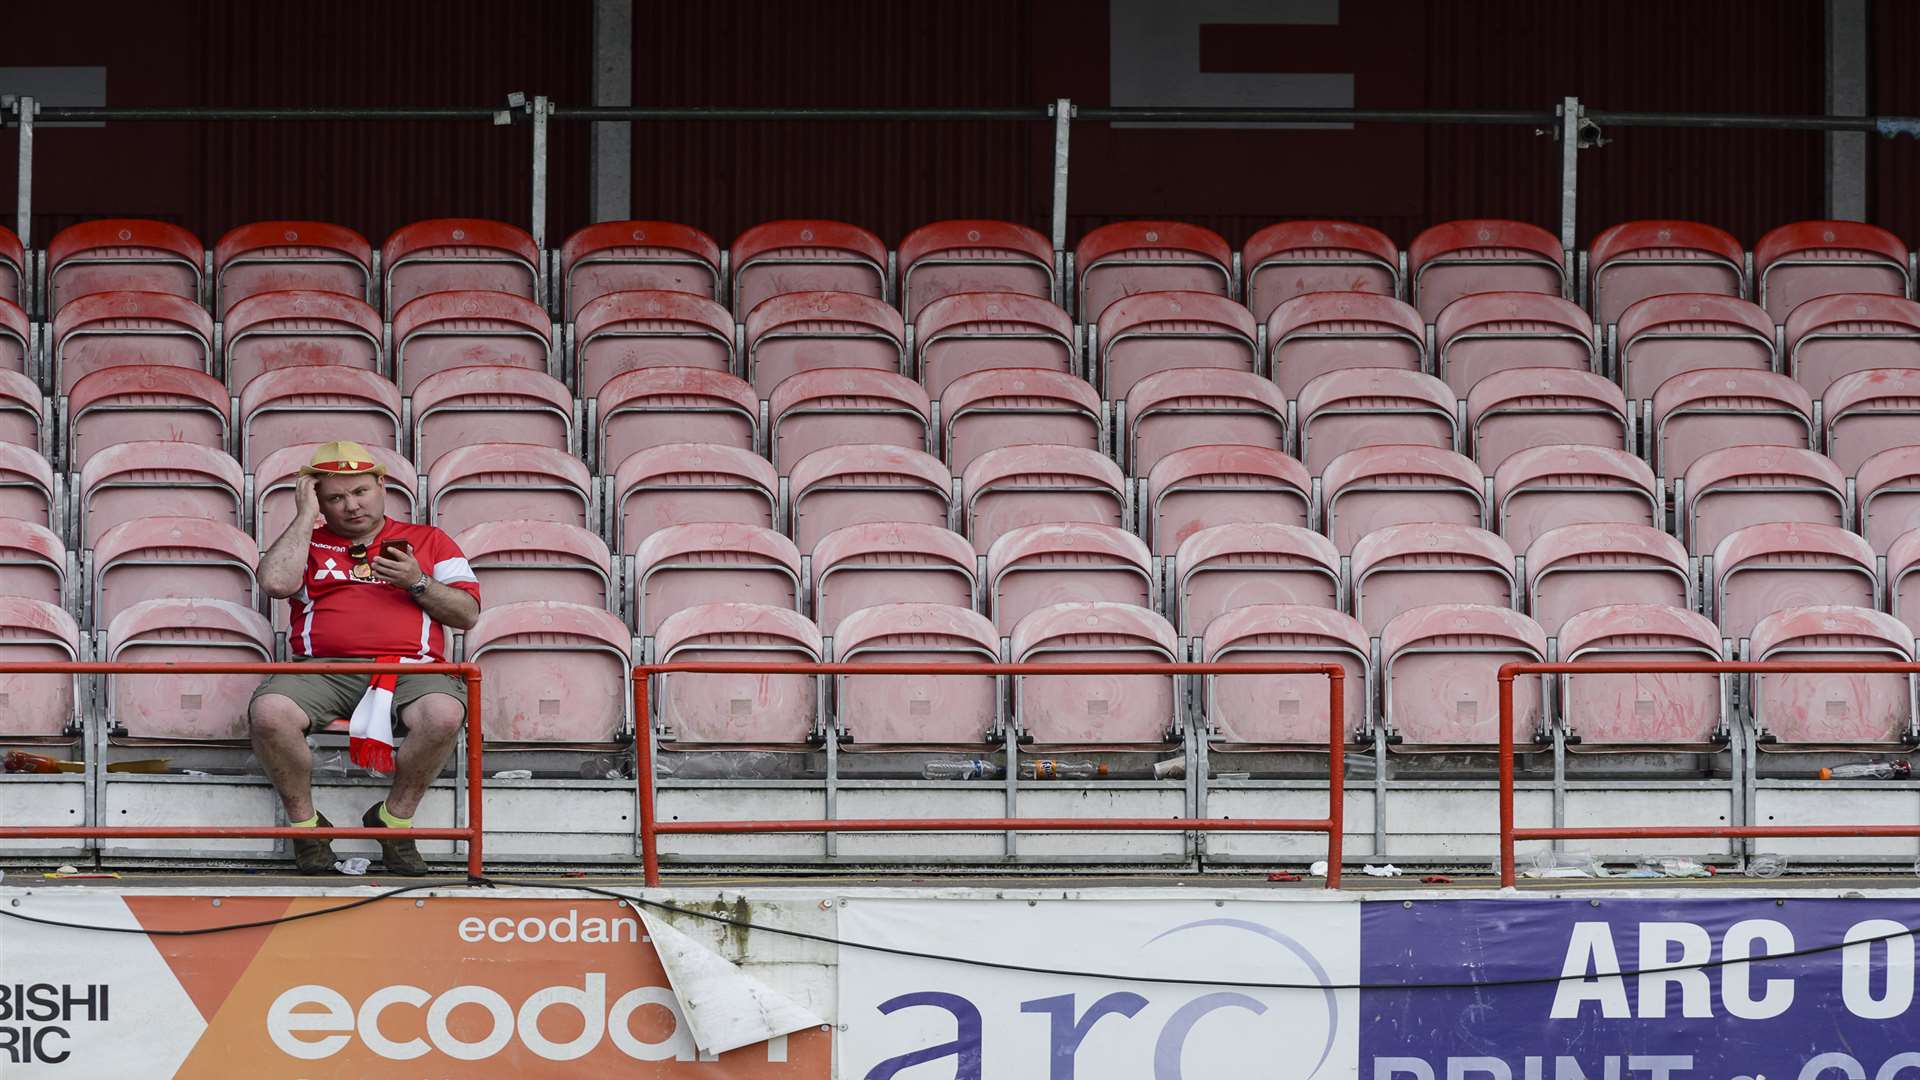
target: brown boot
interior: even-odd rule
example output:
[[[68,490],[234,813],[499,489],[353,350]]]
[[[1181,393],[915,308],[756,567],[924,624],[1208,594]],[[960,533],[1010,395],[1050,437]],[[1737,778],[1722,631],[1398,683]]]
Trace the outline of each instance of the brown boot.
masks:
[[[308,840],[294,839],[292,843],[295,864],[299,873],[305,875],[330,874],[335,872],[336,859],[329,840],[323,839]],[[317,826],[323,828],[334,827],[324,815],[318,815]]]
[[[415,842],[411,839],[383,840],[379,841],[382,849],[384,869],[389,873],[400,876],[425,876],[429,871],[428,865],[417,849]],[[363,825],[369,828],[387,828],[379,813],[384,802],[377,802],[363,814]]]

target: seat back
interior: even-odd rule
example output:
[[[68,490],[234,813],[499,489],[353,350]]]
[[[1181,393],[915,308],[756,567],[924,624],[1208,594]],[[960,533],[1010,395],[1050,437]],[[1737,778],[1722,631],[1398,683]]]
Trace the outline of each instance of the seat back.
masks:
[[[974,608],[978,560],[970,544],[959,534],[940,526],[914,522],[879,522],[844,527],[828,533],[814,546],[810,560],[812,617],[825,634],[834,636],[842,619],[861,609],[902,601]]]
[[[388,237],[381,251],[385,277],[384,309],[390,319],[414,299],[435,293],[477,291],[508,293],[532,301],[539,299],[541,252],[528,233],[506,223],[476,219],[447,218],[422,221],[401,227]]]
[[[26,312],[15,303],[4,298],[8,273],[4,247],[6,236],[0,236],[0,370],[8,374],[30,375],[36,380],[40,377],[30,344],[34,335],[30,319]]]
[[[1863,370],[1900,368],[1920,370],[1920,303],[1897,296],[1853,293],[1819,297],[1800,305],[1787,317],[1784,336],[1785,370],[1815,397],[1823,395],[1835,379]]]
[[[784,293],[759,304],[746,316],[744,342],[746,377],[761,397],[769,397],[775,387],[796,373],[830,368],[861,368],[898,373],[905,369],[905,326],[899,313],[881,301],[862,294],[832,292]]]
[[[305,366],[344,367],[385,374],[383,341],[384,329],[380,316],[371,306],[356,297],[327,292],[306,290],[258,293],[238,300],[224,316],[220,367],[229,390],[241,390],[262,372]]]
[[[804,674],[719,674],[667,673],[656,676],[657,719],[663,736],[677,748],[735,744],[793,745],[806,743],[820,731],[820,676]],[[819,662],[825,654],[823,640],[811,621],[788,609],[741,603],[716,603],[687,608],[664,620],[655,637],[655,654],[659,662]]]
[[[755,526],[716,523],[673,526],[654,532],[641,543],[632,560],[630,589],[635,630],[643,637],[653,636],[665,620],[677,612],[705,603],[729,602],[759,604],[798,610],[802,591],[801,555],[792,542],[774,530]]]
[[[309,221],[263,221],[238,226],[223,234],[214,247],[214,311],[225,321],[237,304],[258,295],[275,292],[298,291],[345,296],[365,304],[374,301],[371,246],[359,232],[338,225]]]
[[[595,398],[611,379],[626,372],[651,368],[700,368],[720,373],[737,373],[736,325],[726,309],[713,300],[687,293],[654,290],[612,293],[585,303],[574,320],[572,345],[575,383],[581,398]]]
[[[985,220],[952,220],[933,223],[914,230],[901,241],[897,252],[902,310],[907,320],[912,322],[927,305],[950,295],[989,292],[1017,293],[1051,301],[1055,293],[1053,254],[1049,241],[1031,228],[1009,222]]]
[[[1370,646],[1366,631],[1352,618],[1335,610],[1311,606],[1263,604],[1234,609],[1208,622],[1199,642],[1199,660],[1208,663],[1337,663],[1345,670],[1343,744],[1363,742],[1368,727]],[[1327,751],[1329,710],[1328,681],[1324,675],[1209,675],[1204,677],[1202,698],[1207,732],[1220,747],[1235,749],[1282,747]]]
[[[957,294],[928,303],[914,320],[915,370],[930,396],[939,400],[955,380],[975,372],[1001,368],[1040,369],[1075,375],[1077,366],[1076,330],[1070,317],[1061,308],[1045,300],[1014,293],[994,292]]]
[[[1914,736],[1914,684],[1912,675],[1843,673],[1769,673],[1750,676],[1752,720],[1762,749],[1845,747],[1863,744],[1907,746]],[[1751,633],[1747,655],[1755,660],[1908,662],[1913,657],[1914,633],[1891,615],[1859,607],[1817,606],[1780,610],[1760,620]]]
[[[1210,230],[1172,221],[1125,221],[1105,225],[1088,232],[1075,248],[1077,295],[1075,310],[1081,322],[1094,323],[1113,302],[1123,297],[1158,291],[1196,291],[1231,296],[1233,253],[1222,237]]]
[[[1414,608],[1445,603],[1516,607],[1515,562],[1511,549],[1496,534],[1469,526],[1426,523],[1386,527],[1361,538],[1354,546],[1351,565],[1351,613],[1370,635],[1378,635],[1391,619]]]
[[[1920,568],[1920,531],[1912,531],[1902,535],[1893,542],[1887,552],[1884,574],[1886,597],[1886,610],[1911,628],[1920,623],[1920,577],[1915,574],[1916,568]]]
[[[404,409],[400,391],[395,385],[374,371],[344,366],[302,366],[266,371],[249,381],[239,395],[240,453],[242,464],[253,465],[278,448],[291,444],[351,439],[364,445],[398,449],[401,443]]]
[[[862,443],[892,445],[918,451],[927,449],[932,406],[924,390],[914,381],[896,372],[849,368],[824,368],[793,374],[773,389],[769,402],[769,456],[777,470],[784,470],[813,452],[828,447]]]
[[[1383,720],[1398,740],[1390,745],[1401,750],[1488,749],[1499,742],[1499,702],[1495,675],[1502,664],[1513,661],[1541,661],[1546,656],[1546,639],[1539,626],[1525,616],[1503,608],[1462,604],[1443,604],[1412,609],[1394,618],[1383,629],[1380,640],[1383,692]],[[1544,730],[1540,679],[1530,677],[1514,681],[1512,729],[1516,747],[1533,748],[1536,734]]]
[[[1880,452],[1859,465],[1854,481],[1854,496],[1857,509],[1857,530],[1879,552],[1886,552],[1899,536],[1920,527],[1920,446],[1901,446]]]
[[[842,675],[835,677],[835,716],[839,732],[848,749],[882,746],[947,745],[979,746],[1002,730],[996,676]],[[999,635],[986,618],[966,607],[917,602],[884,604],[856,611],[841,621],[831,643],[835,661],[844,663],[996,663],[999,658]]]
[[[586,529],[562,523],[520,520],[487,522],[470,527],[452,538],[476,576],[488,607],[538,600],[552,600],[608,609],[615,608],[616,595],[608,546],[597,534]]]
[[[1724,742],[1729,725],[1725,677],[1709,674],[1635,672],[1564,675],[1559,677],[1559,713],[1571,750],[1602,750],[1628,747],[1708,749]],[[1559,660],[1663,663],[1722,660],[1720,635],[1710,620],[1693,611],[1656,604],[1616,604],[1589,609],[1568,620],[1558,635]]]
[[[1296,399],[1311,380],[1329,372],[1360,368],[1390,368],[1413,372],[1423,371],[1427,348],[1424,323],[1417,310],[1391,297],[1364,292],[1312,293],[1292,298],[1275,307],[1266,322],[1269,375],[1287,399]]]
[[[1717,294],[1737,298],[1745,295],[1745,252],[1733,235],[1715,227],[1687,221],[1645,220],[1614,225],[1594,238],[1589,248],[1590,295],[1595,319],[1603,325],[1614,325],[1629,306],[1646,298],[1677,293]]]
[[[570,454],[576,444],[573,397],[564,384],[544,372],[505,367],[486,366],[447,369],[422,379],[412,397],[412,459],[431,473],[445,454],[464,447],[500,441],[539,445]]]
[[[1787,321],[1789,314],[1809,299],[1840,293],[1874,293],[1900,297],[1909,293],[1907,248],[1895,235],[1880,227],[1852,221],[1808,221],[1779,226],[1766,234],[1754,245],[1755,296],[1777,325]]]
[[[1301,295],[1334,292],[1359,292],[1394,297],[1400,294],[1398,249],[1385,234],[1365,226],[1340,221],[1306,220],[1277,223],[1259,230],[1246,240],[1241,253],[1247,304],[1256,319],[1264,323],[1278,306]]]
[[[1651,297],[1635,303],[1620,314],[1613,335],[1615,373],[1629,399],[1646,402],[1666,379],[1683,373],[1705,369],[1742,369],[1771,372],[1778,366],[1773,320],[1758,306],[1741,299],[1698,293]]]
[[[853,524],[901,521],[946,526],[952,522],[953,484],[945,465],[924,452],[895,446],[856,444],[827,447],[807,455],[792,466],[788,481],[789,532],[797,546],[810,551],[828,532]]]
[[[0,298],[16,305],[24,304],[27,292],[23,285],[26,279],[27,258],[23,244],[11,229],[0,228]]]
[[[825,291],[851,293],[885,301],[888,296],[888,259],[885,245],[875,234],[853,225],[825,220],[782,220],[757,225],[740,234],[731,249],[733,315],[744,317],[769,298],[787,294]]]
[[[970,464],[962,479],[966,533],[978,554],[985,554],[1000,536],[1026,525],[1080,523],[1126,527],[1125,479],[1116,465],[1101,454],[1075,447],[1019,445],[987,452]]]
[[[1550,638],[1559,634],[1562,625],[1579,613],[1617,603],[1646,604],[1689,609],[1694,606],[1692,569],[1684,546],[1674,537],[1644,524],[1586,523],[1561,526],[1538,535],[1524,551],[1526,605],[1528,613]]]
[[[705,443],[730,446],[752,453],[758,445],[759,402],[748,383],[726,372],[690,367],[653,367],[623,373],[606,382],[589,406],[595,460],[601,473],[613,471],[635,452],[676,443]]]
[[[1465,399],[1481,378],[1516,368],[1559,368],[1586,373],[1598,368],[1592,318],[1576,304],[1557,295],[1528,292],[1490,292],[1461,297],[1439,312],[1435,327],[1436,371],[1458,398]]]
[[[0,369],[0,441],[32,448],[37,450],[48,446],[50,434],[45,399],[34,379],[17,371]]]
[[[21,597],[60,607],[65,605],[70,571],[69,554],[61,538],[48,528],[25,521],[0,518],[0,597]]]
[[[1406,250],[1413,302],[1423,319],[1431,323],[1448,304],[1464,295],[1502,291],[1565,295],[1567,275],[1564,253],[1557,239],[1538,226],[1514,221],[1477,219],[1454,221],[1432,226],[1418,235]]]
[[[1033,611],[1061,603],[1103,601],[1134,604],[1158,610],[1152,557],[1140,538],[1112,526],[1078,523],[1027,526],[1008,531],[995,541],[986,556],[986,608],[995,625],[1005,632]]]
[[[134,440],[188,442],[225,451],[231,436],[230,400],[218,380],[201,371],[165,366],[126,366],[101,369],[78,380],[65,402],[66,463],[69,469],[82,469],[90,458],[105,448]]]
[[[1103,447],[1103,406],[1097,392],[1086,382],[1068,373],[1042,369],[988,369],[966,374],[950,382],[938,404],[939,444],[950,470],[958,477],[982,453],[1011,445],[1040,444],[1077,446],[1097,451]]]
[[[255,537],[262,549],[268,547],[292,524],[294,513],[294,494],[299,468],[311,461],[319,442],[289,446],[273,452],[252,468],[252,515]],[[395,451],[374,444],[368,448],[375,461],[388,469],[383,486],[386,498],[386,516],[401,521],[414,521],[418,519],[420,485],[418,476],[412,464]]]
[[[108,368],[129,365],[174,367],[205,373],[213,370],[213,325],[209,314],[192,300],[158,292],[111,292],[86,295],[58,310],[50,327],[54,384],[59,393],[68,393],[85,375]]]
[[[1691,554],[1709,554],[1726,536],[1745,526],[1770,522],[1804,522],[1846,527],[1848,506],[1845,478],[1831,460],[1810,450],[1771,446],[1735,446],[1703,456],[1686,472],[1680,518]]]
[[[1145,476],[1166,455],[1195,446],[1236,444],[1283,450],[1287,444],[1286,403],[1272,383],[1248,372],[1200,368],[1165,371],[1148,376],[1135,383],[1120,411],[1116,434],[1118,452],[1130,475]]]
[[[394,380],[406,394],[412,394],[423,380],[438,372],[459,367],[497,365],[522,368],[550,374],[556,371],[552,324],[543,309],[527,298],[502,292],[462,291],[430,293],[406,304],[392,318]]]
[[[638,451],[621,461],[614,474],[610,518],[616,552],[631,554],[652,532],[673,525],[709,522],[730,522],[772,528],[778,524],[778,478],[765,459],[737,447],[708,444],[668,444]]]
[[[267,662],[273,660],[273,635],[266,618],[253,609],[227,600],[203,598],[153,599],[132,605],[107,624],[103,660],[121,663]],[[133,739],[240,741],[248,738],[247,715],[252,692],[261,680],[255,675],[182,674],[106,676],[104,692],[111,722]]]
[[[1855,475],[1865,461],[1880,452],[1912,443],[1920,415],[1920,371],[1900,369],[1870,369],[1841,376],[1830,385],[1821,399],[1822,447],[1846,475]]]
[[[464,636],[464,658],[482,668],[483,735],[489,744],[513,743],[606,745],[624,740],[631,732],[631,640],[622,620],[600,608],[557,601],[530,601],[487,607]]]
[[[1731,369],[1703,369],[1675,375],[1662,383],[1653,396],[1650,416],[1652,460],[1657,474],[1668,480],[1683,475],[1700,458],[1722,448],[1735,445],[1774,445],[1806,449],[1813,445],[1812,401],[1805,390],[1786,377],[1768,372]]]
[[[430,476],[429,521],[452,534],[482,522],[505,520],[545,520],[591,528],[597,524],[592,475],[584,464],[564,451],[532,444],[497,442],[466,446],[448,451],[439,460]]]
[[[157,221],[136,219],[99,219],[65,227],[49,241],[45,254],[47,295],[46,311],[58,312],[78,297],[121,291],[165,293],[196,302],[201,295],[204,249],[199,239],[180,227]]]
[[[1179,739],[1182,728],[1175,677],[1162,674],[1098,674],[1094,675],[1016,675],[1014,691],[1016,725],[1021,733],[1039,746],[1159,745]],[[1113,663],[1156,664],[1172,662],[1179,654],[1178,640],[1170,623],[1146,608],[1124,603],[1096,602],[1057,605],[1033,611],[1011,629],[1009,659],[1015,663]]]
[[[82,720],[77,676],[45,674],[0,674],[0,738],[51,738],[79,731]],[[26,596],[9,594],[0,596],[0,662],[70,662],[80,660],[80,632],[74,620],[58,603]],[[9,544],[0,558],[10,556],[14,550]],[[7,578],[13,578],[9,559]]]
[[[1474,386],[1467,399],[1466,434],[1475,461],[1485,470],[1495,471],[1516,452],[1542,446],[1591,445],[1615,449],[1629,446],[1626,400],[1615,383],[1591,372],[1549,368],[1511,368],[1485,377]]]
[[[1361,536],[1392,525],[1431,522],[1448,522],[1479,527],[1485,518],[1484,476],[1471,460],[1457,454],[1427,446],[1390,444],[1364,447],[1343,453],[1328,464],[1322,476],[1322,530],[1341,552],[1350,552]]]
[[[1159,372],[1183,368],[1214,368],[1252,373],[1258,366],[1257,326],[1246,308],[1222,296],[1201,292],[1153,292],[1122,297],[1106,307],[1097,323],[1098,360],[1094,380],[1107,400],[1122,400],[1140,379]]]
[[[121,523],[105,531],[92,548],[89,562],[92,591],[89,604],[94,627],[108,627],[117,615],[143,601],[158,599],[217,599],[252,609],[258,606],[256,571],[261,552],[251,538],[233,525],[191,517],[148,517]]]
[[[61,500],[63,493],[48,460],[32,448],[10,443],[0,443],[0,518],[25,521],[59,532],[65,532],[65,523],[60,514],[65,508]]]
[[[1747,637],[1761,618],[1780,609],[1826,605],[1878,607],[1878,589],[1875,553],[1863,538],[1840,527],[1790,522],[1753,525],[1730,532],[1715,548],[1712,559],[1712,613],[1723,635],[1736,639]]]
[[[617,221],[592,224],[571,234],[560,248],[560,267],[563,317],[571,322],[586,305],[604,296],[630,291],[647,290],[687,293],[714,301],[721,295],[720,248],[707,234],[688,226],[663,221]]]
[[[1260,605],[1289,605],[1339,610],[1343,605],[1340,555],[1327,538],[1301,527],[1269,523],[1224,524],[1199,531],[1180,544],[1167,577],[1171,593],[1167,605],[1182,636],[1196,636],[1229,611]]]
[[[1353,449],[1392,443],[1422,445],[1449,452],[1456,446],[1456,397],[1451,389],[1434,377],[1417,372],[1388,369],[1348,369],[1320,375],[1302,389],[1295,405],[1300,455],[1312,475],[1322,475],[1329,462]]]
[[[244,524],[245,477],[241,464],[220,450],[188,443],[142,441],[113,445],[92,456],[79,474],[77,517],[80,546],[93,546],[110,529],[124,522],[150,517],[187,517],[219,522],[237,529]]]
[[[1155,556],[1171,555],[1190,536],[1204,529],[1225,524],[1270,522],[1310,528],[1314,524],[1312,480],[1302,463],[1276,450],[1240,445],[1197,446],[1166,455],[1155,464],[1146,479],[1139,512]]]
[[[1664,490],[1646,463],[1624,451],[1607,447],[1555,445],[1515,451],[1502,462],[1494,474],[1493,527],[1517,550],[1523,550],[1546,532],[1565,525],[1598,522],[1665,527]]]

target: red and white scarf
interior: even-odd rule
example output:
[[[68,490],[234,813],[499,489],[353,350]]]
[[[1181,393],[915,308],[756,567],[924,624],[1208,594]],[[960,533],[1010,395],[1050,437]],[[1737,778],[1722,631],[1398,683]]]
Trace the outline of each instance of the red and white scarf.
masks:
[[[349,720],[349,757],[354,764],[378,773],[392,773],[395,768],[395,739],[392,720],[393,699],[398,677],[396,673],[372,675],[368,690],[356,706]],[[386,664],[423,661],[392,656],[375,657],[375,663]]]

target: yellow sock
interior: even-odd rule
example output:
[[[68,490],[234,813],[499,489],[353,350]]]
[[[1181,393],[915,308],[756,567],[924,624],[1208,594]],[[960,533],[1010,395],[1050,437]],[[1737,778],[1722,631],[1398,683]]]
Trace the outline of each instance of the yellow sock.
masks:
[[[294,821],[289,823],[291,827],[298,828],[314,828],[318,826],[319,816],[316,811],[314,815],[302,821]]]
[[[390,813],[384,799],[378,810],[378,816],[385,826],[391,828],[411,828],[412,818],[401,818],[394,816]]]

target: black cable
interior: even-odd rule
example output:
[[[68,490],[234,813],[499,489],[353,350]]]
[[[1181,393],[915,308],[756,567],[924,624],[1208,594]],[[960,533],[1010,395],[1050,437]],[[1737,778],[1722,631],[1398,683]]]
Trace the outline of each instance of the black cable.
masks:
[[[1856,945],[1870,945],[1916,935],[1920,929],[1910,927],[1884,935],[1747,958],[1712,960],[1698,963],[1626,970],[1615,973],[1575,974],[1457,982],[1310,984],[1147,976],[1040,967],[918,951],[847,940],[708,913],[589,885],[557,882],[528,882],[483,877],[466,881],[465,885],[572,890],[732,927],[869,952],[1020,973],[1096,980],[1273,990],[1350,991],[1459,990],[1557,984],[1566,981],[1710,970],[1737,963],[1760,963],[1822,955]],[[26,922],[65,929],[165,936],[192,936],[274,926],[351,910],[414,891],[459,887],[461,883],[420,883],[398,887],[331,907],[269,919],[199,928],[158,930],[72,923],[29,916],[0,906],[0,915]]]

